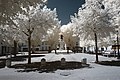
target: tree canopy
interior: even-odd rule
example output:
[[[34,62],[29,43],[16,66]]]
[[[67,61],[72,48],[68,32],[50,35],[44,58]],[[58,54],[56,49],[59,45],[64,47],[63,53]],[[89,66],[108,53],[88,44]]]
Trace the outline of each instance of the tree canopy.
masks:
[[[29,6],[37,6],[38,4],[41,5],[45,3],[47,1],[45,0],[0,0],[0,25],[4,25],[9,24],[7,25],[14,24],[12,20],[16,18],[15,17],[19,15],[20,14],[26,14],[25,9],[29,10]]]

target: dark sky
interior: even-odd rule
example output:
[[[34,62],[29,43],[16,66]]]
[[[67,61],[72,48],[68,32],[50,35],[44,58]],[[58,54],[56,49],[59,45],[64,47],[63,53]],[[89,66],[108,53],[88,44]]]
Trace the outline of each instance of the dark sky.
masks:
[[[48,0],[48,7],[52,9],[55,8],[56,8],[59,20],[61,20],[62,24],[62,25],[67,24],[70,20],[70,15],[74,15],[75,12],[78,12],[79,7],[81,7],[82,3],[83,5],[85,1],[83,0]]]

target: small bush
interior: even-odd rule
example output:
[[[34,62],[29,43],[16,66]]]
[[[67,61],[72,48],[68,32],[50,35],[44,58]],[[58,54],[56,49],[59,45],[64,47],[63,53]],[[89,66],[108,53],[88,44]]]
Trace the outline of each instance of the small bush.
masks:
[[[102,62],[98,62],[98,64],[110,66],[120,66],[120,61],[100,61]]]
[[[0,61],[0,68],[4,68],[5,66],[5,61]]]

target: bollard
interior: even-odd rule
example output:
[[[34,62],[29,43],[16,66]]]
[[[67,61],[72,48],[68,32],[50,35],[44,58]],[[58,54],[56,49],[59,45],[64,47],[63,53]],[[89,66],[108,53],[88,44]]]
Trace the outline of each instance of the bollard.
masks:
[[[41,61],[41,66],[45,66],[46,64],[46,59],[42,58]]]
[[[81,64],[87,64],[87,58],[83,58],[81,62],[83,63]]]
[[[66,65],[66,59],[65,58],[61,58],[61,65],[64,66]]]
[[[6,66],[9,67],[11,67],[11,59],[9,58],[7,58],[6,62]]]

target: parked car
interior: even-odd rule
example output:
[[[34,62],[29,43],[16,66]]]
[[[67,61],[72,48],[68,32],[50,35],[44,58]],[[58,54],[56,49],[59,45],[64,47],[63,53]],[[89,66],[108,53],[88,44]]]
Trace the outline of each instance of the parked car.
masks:
[[[105,51],[101,54],[104,56],[109,57],[115,57],[117,55],[117,51],[115,54],[115,51],[109,50],[110,51]]]

